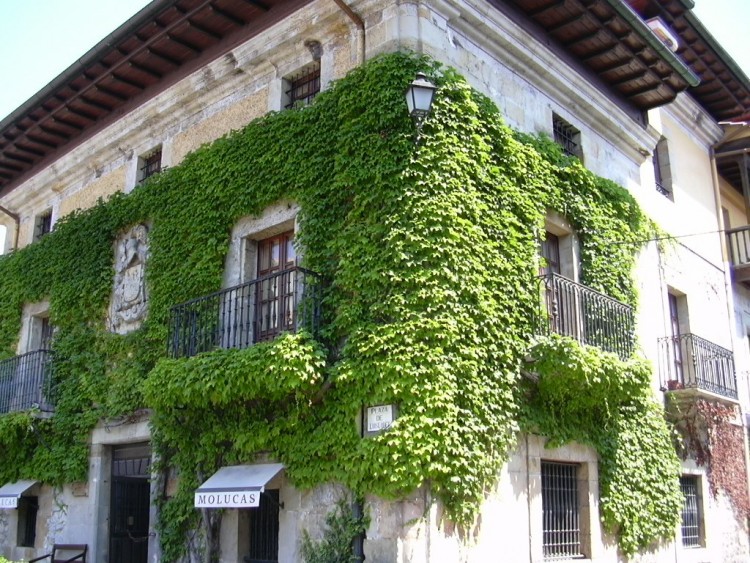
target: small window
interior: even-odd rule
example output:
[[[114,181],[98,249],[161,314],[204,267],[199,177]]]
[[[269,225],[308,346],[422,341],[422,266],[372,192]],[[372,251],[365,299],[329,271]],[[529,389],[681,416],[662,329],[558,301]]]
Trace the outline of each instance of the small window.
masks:
[[[541,244],[540,253],[542,260],[539,273],[540,275],[561,274],[560,259],[560,240],[558,236],[548,231],[545,231],[545,238]]]
[[[668,151],[667,140],[663,138],[658,142],[653,154],[653,160],[656,191],[672,200],[673,198],[671,171]]]
[[[578,478],[578,464],[571,464],[542,461],[541,466],[543,523],[542,529],[543,535],[543,554],[546,559],[583,557],[582,551]]]
[[[151,176],[160,172],[161,171],[162,151],[161,147],[157,147],[157,148],[138,158],[138,182],[141,183]]]
[[[279,489],[268,489],[261,493],[259,507],[250,509],[249,528],[249,555],[243,558],[246,563],[278,563],[279,517]]]
[[[284,331],[294,331],[296,323],[296,272],[294,268],[296,264],[296,253],[294,245],[294,233],[290,231],[279,235],[258,241],[257,246],[257,277],[259,281],[256,296],[256,341],[271,340]]]
[[[47,234],[51,232],[52,228],[52,210],[49,209],[36,216],[35,220],[33,241],[35,242],[39,240]]]
[[[553,113],[553,137],[555,142],[562,147],[564,154],[571,157],[577,157],[582,160],[583,156],[581,145],[581,135],[579,130],[574,127],[569,123],[557,115]]]
[[[683,547],[690,548],[701,547],[702,543],[702,510],[699,491],[699,477],[695,476],[682,476],[680,479],[680,484],[684,499],[681,515],[681,534]]]
[[[320,91],[320,62],[316,61],[288,78],[284,80],[285,109],[293,109],[308,106]]]
[[[17,509],[18,513],[17,546],[35,548],[37,514],[38,510],[38,498],[34,496],[20,496]]]

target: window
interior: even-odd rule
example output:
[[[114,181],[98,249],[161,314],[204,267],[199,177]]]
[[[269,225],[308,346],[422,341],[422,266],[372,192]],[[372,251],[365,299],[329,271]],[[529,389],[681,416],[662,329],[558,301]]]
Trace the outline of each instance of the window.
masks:
[[[309,105],[315,97],[320,92],[320,61],[315,61],[284,81],[285,109],[291,109],[303,107]]]
[[[551,273],[561,274],[560,261],[560,238],[549,231],[545,231],[545,238],[542,242],[540,252],[542,262],[539,273],[541,275],[547,275]]]
[[[51,349],[51,343],[54,332],[54,326],[50,321],[48,316],[32,316],[30,320],[30,331],[28,343],[28,351],[45,350]]]
[[[52,228],[52,210],[50,208],[36,216],[35,221],[34,228],[33,241],[35,242],[39,240],[47,234],[51,232]]]
[[[137,173],[138,183],[141,183],[151,176],[160,172],[161,171],[162,151],[162,147],[158,147],[138,158],[138,171]]]
[[[545,558],[576,557],[583,557],[581,539],[580,510],[578,484],[578,465],[545,461],[541,461],[542,495],[542,536],[543,553]]]
[[[276,563],[278,559],[279,517],[279,489],[268,489],[261,493],[259,507],[250,509],[249,528],[249,555],[243,558],[246,563]]]
[[[38,498],[35,496],[20,496],[18,503],[18,508],[17,545],[20,547],[35,547],[37,514],[38,510]]]
[[[569,123],[557,115],[553,114],[553,140],[562,147],[564,154],[571,157],[577,157],[583,161],[583,155],[581,147],[581,135],[579,130],[574,127]]]
[[[681,534],[683,547],[693,548],[702,546],[702,525],[701,527],[702,514],[700,498],[699,477],[683,475],[680,479],[680,486],[684,497],[684,501],[681,513]]]
[[[673,200],[671,170],[667,142],[666,138],[661,138],[656,147],[653,153],[653,160],[655,179],[655,184],[657,192]]]
[[[259,284],[256,295],[257,296],[256,313],[258,317],[256,321],[257,331],[255,341],[274,339],[281,331],[295,330],[296,273],[293,269],[296,264],[296,252],[294,246],[294,233],[290,231],[257,242],[257,277]]]
[[[680,341],[681,328],[680,327],[680,305],[678,302],[679,297],[672,292],[666,295],[669,302],[669,327],[673,350],[671,355],[674,366],[674,381],[683,382],[682,371],[682,347]]]

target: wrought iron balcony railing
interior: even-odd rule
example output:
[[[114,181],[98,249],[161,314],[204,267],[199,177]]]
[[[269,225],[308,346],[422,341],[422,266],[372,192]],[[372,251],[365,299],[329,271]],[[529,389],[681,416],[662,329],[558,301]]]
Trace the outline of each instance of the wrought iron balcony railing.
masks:
[[[597,291],[557,274],[552,273],[539,278],[543,283],[543,307],[542,316],[538,324],[540,334],[555,333],[573,338],[583,344],[594,346],[616,354],[625,359],[632,354],[634,339],[634,315],[631,307]]]
[[[34,408],[38,408],[43,411],[49,411],[53,410],[52,389],[52,352],[48,350],[38,350],[14,357],[0,362],[0,414],[28,410]]]
[[[172,307],[171,311],[169,345],[169,352],[172,357],[187,357],[219,348],[245,348],[262,341],[271,340],[283,332],[295,332],[302,327],[315,334],[318,328],[320,313],[320,276],[314,272],[298,267],[288,269]]]
[[[659,338],[659,362],[661,385],[665,390],[673,390],[690,388],[699,389],[736,399],[738,395],[733,355],[731,351],[709,341],[691,334]]]

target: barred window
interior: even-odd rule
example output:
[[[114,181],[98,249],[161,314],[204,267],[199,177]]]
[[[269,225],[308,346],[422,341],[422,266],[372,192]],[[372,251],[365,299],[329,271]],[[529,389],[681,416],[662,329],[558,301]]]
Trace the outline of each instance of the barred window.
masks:
[[[139,183],[144,181],[149,177],[160,172],[161,171],[162,151],[161,147],[159,147],[140,157],[139,160],[138,179]]]
[[[701,510],[699,494],[699,478],[696,476],[682,476],[680,479],[680,485],[684,499],[681,515],[681,533],[683,547],[701,547]]]
[[[286,98],[285,109],[290,109],[308,106],[320,91],[320,62],[316,61],[299,72],[285,80],[285,94]]]
[[[562,147],[563,151],[567,156],[583,158],[581,146],[580,131],[563,119],[555,114],[553,114],[553,137],[555,142]]]
[[[34,236],[33,240],[37,241],[47,234],[51,232],[52,228],[52,210],[48,209],[35,217]]]
[[[543,461],[541,465],[543,524],[543,554],[546,559],[560,558],[583,557],[581,541],[580,512],[578,489],[578,465]]]

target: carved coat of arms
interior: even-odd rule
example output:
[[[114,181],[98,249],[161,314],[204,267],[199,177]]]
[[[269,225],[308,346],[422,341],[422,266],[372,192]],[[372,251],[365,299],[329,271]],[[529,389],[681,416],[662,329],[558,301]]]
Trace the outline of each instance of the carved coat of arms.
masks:
[[[145,280],[145,267],[148,255],[148,229],[145,225],[139,224],[130,229],[124,236],[119,239],[116,246],[114,287],[110,310],[110,325],[112,331],[122,334],[126,333],[139,327],[147,309],[147,296]]]

